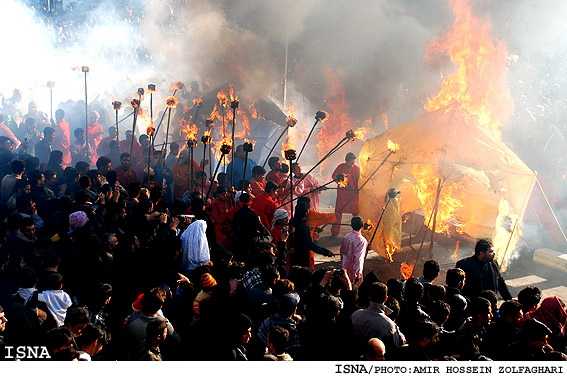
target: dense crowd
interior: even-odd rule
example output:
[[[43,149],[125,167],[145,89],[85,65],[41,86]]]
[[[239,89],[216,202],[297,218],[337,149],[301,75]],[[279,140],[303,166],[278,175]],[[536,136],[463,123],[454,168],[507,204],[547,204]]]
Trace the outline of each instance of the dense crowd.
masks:
[[[495,263],[492,245],[483,239],[476,244],[475,255],[458,262],[456,267],[447,271],[444,285],[435,283],[441,269],[436,261],[426,261],[421,278],[381,280],[376,270],[362,275],[367,243],[359,233],[364,224],[358,214],[358,168],[351,152],[332,176],[351,185],[338,190],[337,213],[319,213],[318,196],[323,188],[296,163],[290,173],[277,157],[269,158],[269,172],[247,157],[241,144],[236,148],[235,159],[217,177],[206,177],[206,161],[191,161],[188,152],[173,142],[168,151],[155,149],[145,135],[119,140],[113,126],[103,131],[97,112],[90,112],[86,135],[83,127],[71,131],[63,110],[58,109],[53,120],[41,115],[33,104],[19,122],[7,98],[0,119],[0,341],[3,357],[16,358],[15,347],[43,345],[53,360],[446,360],[565,360],[565,304],[555,296],[542,299],[538,287],[527,287],[513,300]],[[332,235],[338,237],[342,213],[352,213],[352,231],[344,238],[341,250],[342,268],[336,269],[315,268],[313,253],[335,256],[316,242],[323,224],[333,224]],[[38,129],[39,118],[48,123]],[[498,306],[497,293],[505,300]],[[290,203],[292,190],[297,202]]]

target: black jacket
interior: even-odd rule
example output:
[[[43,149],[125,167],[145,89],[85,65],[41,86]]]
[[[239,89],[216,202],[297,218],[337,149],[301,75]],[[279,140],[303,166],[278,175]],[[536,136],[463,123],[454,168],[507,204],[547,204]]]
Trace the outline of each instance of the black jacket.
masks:
[[[499,293],[504,300],[510,300],[512,297],[504,280],[499,271],[499,268],[495,261],[487,262],[482,262],[477,256],[473,255],[473,256],[460,260],[456,263],[456,267],[462,269],[466,275],[466,279],[464,287],[462,289],[462,294],[471,300],[479,295],[483,290],[491,290]]]

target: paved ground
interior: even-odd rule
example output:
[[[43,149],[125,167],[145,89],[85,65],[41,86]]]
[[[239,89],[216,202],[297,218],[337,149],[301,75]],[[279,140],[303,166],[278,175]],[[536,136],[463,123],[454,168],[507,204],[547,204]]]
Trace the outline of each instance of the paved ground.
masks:
[[[541,289],[544,297],[557,296],[567,303],[567,280],[564,272],[533,262],[533,253],[525,252],[509,264],[509,269],[503,274],[514,298],[520,290],[529,285],[535,285]],[[365,265],[365,274],[372,270],[376,272],[382,281],[386,282],[390,278],[401,278],[400,267],[402,262],[415,265],[419,248],[422,237],[414,236],[414,242],[413,249],[405,245],[400,252],[394,254],[392,263],[385,260],[377,254],[371,251],[368,255]],[[433,258],[439,261],[442,270],[440,277],[435,281],[439,284],[444,284],[446,270],[455,267],[456,260],[471,256],[474,252],[474,244],[461,240],[456,259],[454,256],[456,240],[441,237],[437,237],[434,243]],[[337,255],[331,258],[315,254],[315,263],[317,267],[334,268],[340,267],[340,259],[339,252],[342,238],[351,230],[350,226],[342,226],[340,236],[335,239],[330,239],[330,228],[328,225],[321,234],[319,245],[328,248]],[[413,276],[419,277],[429,249],[429,242],[425,241],[424,245],[416,267]],[[342,223],[346,224],[350,223],[351,215],[344,215]],[[405,233],[402,245],[408,241],[408,234]],[[321,212],[332,212],[331,208],[322,208]]]

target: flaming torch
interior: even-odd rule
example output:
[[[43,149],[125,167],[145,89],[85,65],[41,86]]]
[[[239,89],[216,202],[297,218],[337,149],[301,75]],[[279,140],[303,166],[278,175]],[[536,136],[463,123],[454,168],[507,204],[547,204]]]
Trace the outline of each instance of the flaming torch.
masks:
[[[251,142],[247,139],[246,138],[243,145],[243,149],[245,153],[245,160],[243,177],[243,181],[244,181],[246,176],[246,172],[248,160],[248,154],[253,151],[254,146],[253,142]]]
[[[369,242],[368,243],[367,249],[365,255],[365,260],[368,253],[369,249],[375,237],[380,224],[384,214],[386,210],[392,199],[396,198],[401,192],[396,190],[395,188],[390,188],[387,193],[388,199],[385,205],[384,206],[381,214],[376,225],[375,225],[373,234]]]
[[[156,88],[155,84],[148,84],[148,88],[147,90],[150,94],[150,123],[153,128],[153,93],[154,93]]]
[[[190,176],[188,181],[189,185],[188,191],[192,190],[191,189],[194,175],[193,168],[194,153],[194,149],[197,145],[197,141],[194,137],[190,137],[187,141],[187,145],[190,149],[189,150],[189,161],[188,166],[190,170]]]
[[[90,70],[88,66],[82,66],[81,70],[84,74],[84,78],[85,98],[85,130],[86,152],[86,158],[88,161],[88,155],[89,151],[88,144],[88,103],[87,98],[88,100],[87,91],[87,74]]]
[[[116,128],[117,132],[116,136],[116,140],[119,144],[119,129],[118,112],[121,108],[122,107],[122,103],[119,101],[113,101],[112,104],[115,111],[116,121]]]
[[[323,122],[326,118],[327,117],[327,113],[323,111],[318,111],[315,117],[316,121],[312,127],[304,143],[297,159],[298,162],[306,145],[314,130],[316,126],[319,122]]]
[[[150,174],[151,156],[151,151],[153,143],[155,140],[155,134],[156,130],[153,126],[153,121],[148,128],[147,126],[146,135],[149,136],[148,155],[147,175],[148,179]]]
[[[210,140],[208,149],[209,159],[209,174],[211,178],[212,176],[212,148],[211,143],[212,145],[212,138],[211,141]],[[214,120],[212,119],[207,119],[206,122],[206,126],[208,129],[208,134],[211,135],[212,133],[212,128],[214,125]]]
[[[278,208],[280,208],[300,198],[301,197],[306,196],[314,192],[321,190],[327,186],[331,184],[336,182],[341,187],[342,187],[346,186],[347,178],[348,177],[342,174],[338,174],[336,179],[335,179],[320,186],[309,191],[310,192],[303,193],[295,198],[292,198],[291,200],[281,204]]]
[[[292,163],[296,158],[296,150],[294,149],[288,149],[284,151],[284,153],[285,159],[289,161],[289,169],[290,175],[289,173],[290,183],[290,193],[291,197],[290,202],[292,203],[290,207],[291,209],[290,213],[292,221],[293,219],[293,184]],[[290,229],[289,234],[291,235],[293,232],[293,222],[290,222],[289,227],[290,225]]]
[[[265,166],[271,155],[273,151],[283,136],[288,130],[290,127],[294,127],[297,123],[297,119],[290,115],[290,117],[287,117],[286,120],[287,125],[281,133],[274,144],[267,156],[262,166],[265,167]]]
[[[176,107],[179,102],[179,101],[174,95],[167,97],[166,101],[166,105],[168,109],[168,117],[166,133],[166,138],[164,146],[165,150],[167,150],[168,139],[169,135],[170,121],[171,109]]]
[[[203,159],[205,159],[207,147],[211,142],[211,138],[210,134],[211,130],[210,127],[204,134],[201,139],[201,143],[202,142],[204,146],[204,150]],[[201,191],[204,195],[204,185],[205,179],[204,181],[204,176],[203,174],[202,181],[202,191]]]
[[[222,144],[220,149],[221,153],[221,157],[219,160],[215,169],[214,175],[216,175],[221,164],[221,162],[226,158],[224,157],[230,153],[231,153],[232,147],[231,143],[230,145],[225,139]],[[208,200],[211,191],[212,185],[212,183],[209,187],[207,194],[204,201]]]
[[[140,100],[138,99],[132,99],[130,105],[134,110],[133,114],[134,114],[133,118],[132,133],[131,145],[130,152],[130,156],[134,155],[133,154],[133,148],[135,136],[135,132],[137,119],[138,111],[140,104]]]
[[[234,146],[235,130],[236,116],[236,112],[239,106],[239,102],[237,98],[233,99],[231,97],[231,102],[230,106],[231,106],[233,112],[232,127],[232,137],[231,135],[232,146]],[[231,161],[232,162],[231,167],[231,183],[234,187],[234,148],[232,148]]]
[[[47,84],[48,89],[49,87],[50,93],[50,114],[52,120],[53,118],[53,89],[55,84],[54,81],[48,81]]]

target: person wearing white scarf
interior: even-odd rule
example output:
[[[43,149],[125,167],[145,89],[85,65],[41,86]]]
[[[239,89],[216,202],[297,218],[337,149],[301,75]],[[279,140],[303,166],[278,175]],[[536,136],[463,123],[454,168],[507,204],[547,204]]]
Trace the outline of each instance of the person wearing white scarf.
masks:
[[[272,228],[273,230],[276,225],[277,221],[283,219],[288,218],[288,211],[284,209],[280,208],[275,211],[273,220],[271,226],[271,230]]]
[[[197,220],[190,224],[184,232],[181,237],[183,253],[182,256],[182,265],[185,270],[190,271],[201,265],[206,265],[210,263],[210,254],[208,242],[206,236],[207,223],[203,220]]]

